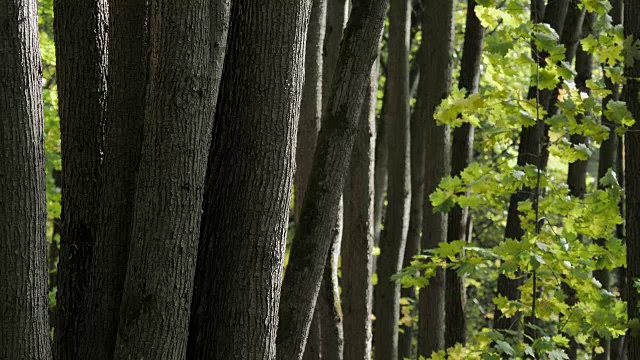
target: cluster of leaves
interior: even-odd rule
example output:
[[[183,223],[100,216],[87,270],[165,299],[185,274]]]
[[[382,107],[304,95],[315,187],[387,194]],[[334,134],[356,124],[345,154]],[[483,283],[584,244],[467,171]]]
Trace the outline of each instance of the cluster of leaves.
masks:
[[[395,276],[405,286],[425,287],[438,268],[455,269],[466,281],[467,293],[478,296],[468,303],[469,342],[434,354],[431,359],[488,359],[536,357],[565,360],[570,338],[574,338],[586,354],[603,352],[602,339],[608,340],[623,335],[630,324],[626,317],[626,306],[617,287],[604,288],[593,276],[594,271],[610,271],[625,266],[626,249],[621,239],[615,238],[616,226],[622,223],[619,206],[624,193],[612,168],[603,179],[596,179],[592,170],[588,175],[586,195],[582,198],[572,196],[566,183],[568,164],[577,161],[596,162],[600,144],[610,136],[609,127],[601,122],[603,115],[621,135],[634,122],[623,101],[609,101],[604,109],[601,100],[612,92],[606,86],[604,77],[617,86],[625,83],[620,64],[639,58],[639,43],[623,38],[621,25],[613,26],[608,13],[612,6],[605,0],[583,0],[581,5],[588,11],[597,13],[595,33],[580,40],[582,49],[594,57],[594,80],[587,81],[588,92],[575,86],[573,65],[565,60],[565,49],[555,31],[546,23],[534,24],[529,18],[529,2],[521,0],[479,0],[475,12],[487,30],[482,65],[483,71],[479,93],[467,96],[465,90],[456,90],[442,102],[435,115],[439,123],[455,127],[467,122],[477,127],[474,162],[458,176],[442,178],[439,188],[429,197],[437,212],[447,212],[455,205],[469,208],[474,222],[473,243],[454,241],[416,256],[410,266]],[[550,130],[549,165],[545,172],[532,165],[517,166],[517,139],[522,128],[535,125],[538,120],[544,120]],[[534,339],[524,339],[522,334],[491,329],[490,321],[496,308],[508,317],[531,314],[534,300],[538,322],[535,326],[539,336]],[[534,199],[521,202],[518,207],[521,224],[525,234],[520,241],[503,238],[510,195],[520,191],[538,188],[540,192]],[[500,296],[492,296],[498,273],[520,281],[521,298],[512,301]],[[557,112],[552,114],[527,96],[530,87],[555,91]],[[543,67],[531,56],[532,39],[537,49],[548,54]],[[579,134],[591,139],[586,143],[570,143],[569,136],[573,134]],[[575,291],[576,305],[567,305],[567,287]],[[535,270],[536,295],[531,275]]]

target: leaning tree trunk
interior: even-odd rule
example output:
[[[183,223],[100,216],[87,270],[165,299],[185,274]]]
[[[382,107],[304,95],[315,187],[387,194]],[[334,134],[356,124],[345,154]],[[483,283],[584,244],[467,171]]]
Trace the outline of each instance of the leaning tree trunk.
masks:
[[[373,223],[374,166],[375,126],[378,79],[378,63],[376,62],[371,73],[370,83],[366,91],[360,116],[358,132],[350,159],[349,174],[345,184],[344,199],[344,227],[342,263],[342,285],[344,341],[344,360],[371,360],[372,326],[371,321],[373,289],[371,281],[373,261],[372,253],[374,244]]]
[[[122,302],[115,354],[115,359],[147,358],[152,359],[185,359],[188,337],[189,313],[195,271],[201,210],[214,109],[218,83],[216,73],[220,67],[213,55],[224,49],[215,46],[210,17],[213,2],[206,0],[175,2],[163,0],[151,0],[150,5],[149,70],[142,150],[139,170],[137,176],[131,235],[131,246]]]
[[[484,29],[475,13],[477,0],[468,0],[465,35],[461,63],[460,77],[458,85],[460,89],[466,89],[467,96],[477,92],[479,86],[481,58],[484,39]],[[457,343],[466,344],[466,288],[464,284],[464,279],[459,276],[455,270],[449,268],[446,272],[446,278],[445,311],[446,315],[445,347],[452,347]],[[474,127],[466,121],[463,125],[453,130],[451,154],[451,176],[459,176],[472,160],[474,137]],[[448,215],[448,225],[447,240],[450,242],[458,240],[466,240],[468,236],[468,210],[455,205]]]
[[[56,0],[54,4],[55,18],[55,39],[57,63],[57,77],[62,148],[62,230],[60,238],[60,253],[58,269],[57,313],[55,331],[55,357],[59,359],[80,359],[81,348],[96,345],[84,341],[80,335],[85,323],[93,320],[85,310],[84,304],[87,294],[93,249],[95,245],[100,211],[102,143],[104,121],[106,109],[107,41],[107,1],[72,1]]]
[[[322,282],[313,317],[319,322],[322,334],[320,342],[322,357],[326,360],[342,360],[344,342],[343,333],[341,307],[339,295],[338,270],[338,259],[340,255],[343,220],[343,211],[339,210],[338,215],[332,236],[330,251],[326,261]],[[323,48],[324,54],[322,82],[323,92],[323,108],[328,107],[328,96],[337,64],[343,32],[348,16],[348,0],[327,0],[326,35]],[[309,161],[314,161],[312,156]],[[318,341],[314,338],[312,342]]]
[[[519,136],[520,140],[519,151],[517,162],[518,166],[534,165],[543,170],[546,166],[545,156],[547,146],[546,141],[547,133],[543,119],[538,119],[535,125],[528,127],[523,127]],[[505,236],[508,239],[520,240],[524,234],[520,222],[520,214],[518,210],[519,203],[536,196],[530,188],[523,188],[511,196],[509,201]],[[548,24],[561,36],[564,22],[567,12],[569,0],[556,0],[548,3],[544,11],[544,22]],[[521,298],[519,288],[523,281],[522,276],[517,279],[510,279],[501,273],[498,278],[497,293],[511,301]],[[521,312],[510,318],[504,316],[497,308],[494,314],[494,328],[501,330],[509,329],[515,332],[519,332],[521,328]],[[535,85],[529,89],[528,99],[539,99],[539,105],[546,109],[550,102],[553,94],[551,90],[539,90]],[[545,54],[540,53],[534,48],[532,53],[540,66],[545,66]],[[532,4],[537,10],[532,12],[532,19],[534,23],[540,21],[539,14],[540,10],[536,5],[538,0],[532,0]]]
[[[405,0],[391,0],[389,12],[389,39],[388,43],[389,55],[387,66],[388,98],[386,119],[389,123],[389,138],[393,140],[393,145],[389,150],[388,183],[388,203],[386,224],[380,239],[380,255],[377,262],[378,281],[374,293],[374,311],[376,318],[374,325],[374,343],[376,358],[383,359],[398,359],[398,330],[400,287],[391,277],[401,269],[408,230],[411,190],[410,161],[410,138],[409,75],[408,60],[410,49],[410,21],[411,9],[410,2]]]
[[[640,61],[636,60],[632,66],[627,65],[624,70],[627,81],[624,87],[623,96],[629,110],[637,121],[625,135],[625,145],[626,221],[627,255],[627,310],[629,320],[640,318],[640,309],[638,305],[640,296],[635,286],[630,286],[640,275],[640,161],[637,161],[640,157],[640,84],[637,79],[640,75]],[[634,42],[640,40],[640,0],[624,0],[624,38],[631,37]],[[628,359],[640,359],[640,337],[628,333],[626,339],[628,343]]]
[[[450,55],[454,48],[454,11],[453,0],[442,1],[436,0],[424,0],[424,9],[422,21],[424,34],[429,34],[429,38],[425,38],[419,50],[420,78],[416,107],[416,118],[425,124],[425,139],[430,145],[430,150],[425,152],[425,185],[424,196],[422,249],[433,249],[447,239],[447,214],[435,212],[428,197],[437,187],[441,178],[449,174],[450,154],[450,129],[446,126],[437,126],[433,114],[443,98],[447,97],[451,90],[453,61]],[[444,349],[445,321],[445,272],[439,269],[427,287],[421,288],[419,294],[419,315],[418,354],[427,358],[431,356],[433,351]]]
[[[78,350],[79,359],[112,360],[114,353],[122,294],[128,257],[136,173],[140,156],[144,115],[147,62],[147,8],[145,0],[109,0],[107,99],[107,112],[104,127],[100,213],[95,244],[93,248],[87,295],[84,311],[87,320],[82,325],[83,342]]]
[[[311,171],[316,142],[321,123],[322,103],[322,90],[323,80],[322,76],[323,66],[323,46],[325,37],[327,4],[326,0],[313,0],[307,33],[305,65],[305,80],[302,92],[296,151],[296,169],[294,177],[295,200],[294,205],[294,217],[296,224],[300,222],[300,214],[309,175]],[[321,327],[319,314],[315,314],[309,337],[310,339],[305,350],[305,360],[312,360],[319,359],[321,355]]]
[[[297,229],[282,290],[282,298],[280,304],[280,323],[277,340],[277,358],[283,360],[299,359],[302,355],[331,240],[330,234],[335,223],[355,138],[366,86],[369,80],[372,66],[376,56],[388,2],[384,0],[355,0],[344,36],[327,106],[323,112],[322,124],[305,202],[303,206],[300,225]]]
[[[306,32],[312,1],[254,1],[240,0],[232,3],[228,45],[210,155],[199,249],[198,266],[190,328],[188,359],[208,359],[214,354],[221,359],[274,359],[275,344],[280,294],[295,156],[295,143],[303,83]]]
[[[40,54],[39,47],[37,7],[36,1],[8,0],[0,3],[0,75],[0,275],[0,359],[31,359],[42,360],[51,359],[49,331],[47,316],[47,283],[46,240],[45,236],[46,224],[44,142]]]

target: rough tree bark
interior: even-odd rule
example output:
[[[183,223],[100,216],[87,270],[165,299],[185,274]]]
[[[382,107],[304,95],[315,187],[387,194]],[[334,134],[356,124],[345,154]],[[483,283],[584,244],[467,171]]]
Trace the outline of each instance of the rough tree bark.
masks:
[[[458,85],[460,89],[466,89],[468,95],[475,94],[478,90],[480,75],[480,67],[484,37],[484,29],[475,13],[476,0],[468,0],[465,34],[461,62],[460,76]],[[466,344],[466,288],[464,284],[464,279],[459,276],[455,270],[449,268],[446,272],[445,311],[446,315],[445,338],[445,348],[452,347],[457,343]],[[453,130],[451,153],[451,176],[459,176],[472,160],[474,137],[474,127],[466,121],[463,125]],[[448,225],[447,238],[449,242],[467,239],[468,210],[455,205],[448,215]]]
[[[428,41],[424,41],[419,51],[420,79],[416,107],[416,118],[425,123],[425,141],[429,142],[430,150],[425,152],[425,172],[422,249],[432,249],[447,240],[447,214],[435,212],[428,197],[437,187],[441,178],[449,174],[450,154],[450,129],[446,126],[437,126],[433,115],[436,108],[451,91],[453,60],[451,56],[454,46],[454,1],[424,0],[423,25],[423,33],[429,34]],[[433,351],[443,350],[445,343],[445,273],[440,269],[426,287],[419,290],[419,317],[418,352],[420,356],[430,357]]]
[[[371,359],[372,335],[372,327],[371,322],[373,290],[371,281],[373,261],[372,255],[374,238],[373,229],[373,215],[375,127],[378,79],[378,62],[373,65],[369,86],[366,90],[360,116],[358,132],[351,155],[349,172],[344,191],[345,206],[344,217],[345,222],[344,229],[342,263],[342,290],[344,325],[344,359],[367,360]]]
[[[401,269],[404,253],[408,228],[411,193],[410,164],[410,142],[409,74],[408,59],[410,48],[410,23],[411,9],[410,2],[405,0],[391,0],[389,12],[389,39],[388,43],[389,57],[387,65],[388,97],[386,118],[389,122],[388,135],[394,142],[394,146],[389,149],[388,184],[388,203],[386,224],[380,239],[380,255],[377,262],[378,283],[374,291],[374,311],[376,318],[374,325],[374,343],[376,357],[382,359],[398,359],[398,329],[400,285],[390,278]]]
[[[29,359],[44,360],[51,359],[51,354],[47,310],[46,221],[43,114],[37,6],[36,1],[15,0],[0,2],[0,62],[2,66],[0,70],[0,260],[0,359]]]
[[[107,1],[71,1],[55,0],[54,5],[54,18],[57,65],[57,81],[59,92],[59,106],[62,152],[62,231],[60,237],[60,256],[58,266],[59,277],[56,306],[55,357],[59,359],[77,359],[82,347],[95,346],[82,340],[81,331],[86,321],[91,321],[84,310],[84,304],[87,294],[91,262],[96,239],[100,211],[102,143],[104,121],[106,109],[107,39]]]
[[[640,276],[640,160],[640,122],[637,121],[625,135],[625,161],[626,225],[627,251],[627,284],[633,284],[634,280]],[[640,61],[636,60],[632,66],[627,65],[624,70],[627,81],[624,87],[623,96],[629,110],[635,119],[640,119],[640,83],[637,79],[640,75]],[[635,41],[640,40],[640,0],[624,0],[624,38],[631,37]],[[640,297],[635,286],[627,286],[627,310],[629,320],[640,318],[640,309],[638,305]],[[628,343],[628,359],[634,359],[640,358],[640,337],[628,333],[626,339]]]
[[[145,0],[109,0],[107,99],[107,111],[104,128],[100,213],[96,231],[96,241],[93,248],[87,295],[84,311],[87,320],[82,325],[82,345],[78,350],[78,358],[83,359],[112,360],[114,354],[120,307],[128,257],[136,173],[140,156],[144,116],[147,63],[147,8]]]
[[[299,226],[293,243],[286,275],[284,280],[280,305],[280,323],[277,340],[278,349],[277,358],[284,360],[299,359],[303,351],[320,285],[323,270],[330,245],[330,234],[336,219],[362,106],[365,87],[369,80],[372,66],[376,57],[388,0],[355,0],[349,22],[345,31],[333,82],[329,96],[328,105],[323,113],[322,126],[319,136],[311,175]]]
[[[545,153],[547,149],[544,119],[538,119],[535,125],[528,127],[523,127],[520,134],[520,141],[517,166],[535,165],[542,169],[546,168]],[[568,8],[568,0],[558,0],[550,1],[542,12],[536,0],[532,0],[532,4],[537,10],[532,13],[532,21],[539,22],[539,13],[544,12],[544,22],[548,24],[562,37],[563,27]],[[519,203],[534,196],[535,191],[528,188],[524,188],[511,196],[508,207],[507,223],[504,237],[508,239],[520,240],[524,234],[520,224],[519,213],[517,209]],[[519,287],[522,283],[522,277],[515,279],[510,279],[501,273],[498,278],[497,293],[512,301],[520,298],[520,292]],[[522,315],[518,313],[510,318],[504,317],[497,308],[494,314],[494,328],[500,330],[509,329],[518,333],[521,328],[520,320]],[[529,99],[539,99],[539,106],[547,109],[553,94],[551,90],[539,90],[535,85],[529,89]],[[537,59],[540,66],[544,66],[546,56],[533,48],[533,54]]]
[[[322,358],[328,360],[338,360],[342,359],[344,340],[343,336],[342,313],[339,295],[333,296],[339,294],[338,271],[338,259],[340,255],[343,220],[343,213],[340,209],[332,235],[332,240],[329,254],[326,261],[322,283],[314,312],[314,317],[319,324],[322,335],[320,341],[314,338],[311,342],[319,342],[321,346]],[[338,59],[343,32],[348,16],[348,0],[327,0],[326,33],[323,49],[324,56],[322,81],[323,93],[323,108],[328,107],[328,96],[335,71]],[[312,155],[309,161],[313,161]]]
[[[303,84],[306,35],[312,1],[272,0],[260,2],[241,0],[232,3],[228,45],[209,161],[196,280],[190,330],[188,359],[208,359],[214,354],[221,359],[274,359],[276,351],[275,343],[289,209],[295,162],[295,144]]]
[[[159,359],[185,359],[188,337],[189,314],[195,271],[201,209],[207,165],[207,156],[211,140],[211,128],[218,84],[215,74],[219,66],[212,55],[225,48],[215,46],[210,17],[214,8],[211,0],[198,0],[179,2],[152,0],[149,5],[149,71],[141,159],[137,176],[131,235],[131,246],[122,302],[114,359],[148,358]]]
[[[294,179],[295,196],[294,211],[294,220],[299,223],[301,210],[309,175],[311,171],[314,151],[321,124],[322,104],[322,96],[323,46],[325,37],[327,4],[326,0],[313,0],[307,33],[305,65],[305,82],[303,88],[300,110],[300,115],[298,128],[296,154],[296,169]],[[320,359],[321,354],[321,330],[319,314],[314,314],[313,324],[310,330],[309,341],[305,350],[304,360]]]

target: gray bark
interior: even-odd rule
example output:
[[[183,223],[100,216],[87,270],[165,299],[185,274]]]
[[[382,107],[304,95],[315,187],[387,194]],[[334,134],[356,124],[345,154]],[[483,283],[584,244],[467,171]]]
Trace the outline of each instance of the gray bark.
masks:
[[[0,3],[0,104],[0,275],[0,359],[28,359],[45,360],[52,359],[47,314],[47,285],[45,175],[42,94],[37,8],[37,1],[19,0],[9,0]]]
[[[386,223],[380,239],[380,255],[377,261],[378,283],[374,291],[374,311],[376,318],[374,325],[374,344],[376,357],[380,359],[398,359],[398,330],[400,287],[391,277],[401,269],[408,230],[411,193],[410,168],[410,144],[409,71],[408,60],[410,48],[410,22],[411,8],[409,0],[391,0],[389,14],[389,39],[388,43],[389,57],[387,65],[388,98],[386,119],[389,123],[389,138],[394,140],[393,145],[389,149],[388,184],[388,202]]]
[[[87,320],[82,324],[83,344],[78,350],[78,358],[83,359],[112,360],[114,354],[122,294],[129,250],[135,181],[140,154],[144,116],[147,63],[147,6],[145,0],[109,0],[108,44],[107,109],[104,128],[100,213],[96,231],[96,241],[92,251],[92,260],[84,312]]]
[[[428,197],[437,187],[442,177],[449,174],[450,154],[450,129],[446,126],[437,126],[433,115],[436,108],[451,91],[453,62],[451,55],[454,45],[454,6],[453,1],[424,0],[423,31],[430,36],[421,46],[419,55],[420,69],[420,79],[416,107],[416,118],[425,123],[425,140],[430,144],[429,151],[425,152],[425,172],[422,249],[432,249],[447,240],[447,214],[435,212]],[[419,291],[419,320],[418,349],[419,355],[430,357],[433,351],[444,349],[445,321],[445,273],[440,269],[427,286]]]
[[[373,231],[373,212],[375,125],[378,79],[377,61],[371,73],[370,83],[366,90],[359,121],[359,127],[350,160],[349,175],[346,181],[344,195],[345,202],[342,265],[342,285],[344,341],[344,358],[350,360],[371,360],[372,336],[372,326],[371,321],[373,290],[371,281],[373,261],[372,255],[374,238]]]
[[[331,232],[336,220],[363,101],[365,87],[369,80],[371,69],[376,56],[388,2],[384,0],[358,0],[353,2],[350,20],[345,31],[327,106],[323,112],[322,125],[318,140],[313,167],[301,216],[301,222],[294,239],[286,275],[283,284],[277,342],[278,349],[277,358],[284,360],[298,359],[302,356],[331,240]]]
[[[191,319],[188,358],[194,359],[274,359],[276,351],[275,343],[291,193],[295,163],[295,147],[304,76],[306,36],[312,1],[272,0],[260,2],[241,0],[232,2],[228,46],[211,147],[202,220],[197,273]]]
[[[131,245],[120,313],[120,319],[114,359],[185,359],[188,337],[189,314],[195,271],[200,219],[209,146],[211,141],[211,128],[218,84],[216,73],[220,71],[214,55],[225,47],[215,46],[210,17],[215,8],[210,0],[197,0],[178,2],[162,0],[151,0],[149,7],[149,71],[141,158],[137,177],[131,235]]]
[[[106,112],[107,38],[107,1],[71,1],[55,0],[54,5],[55,16],[54,21],[57,64],[56,77],[58,87],[62,156],[62,231],[60,237],[60,252],[58,266],[59,277],[56,306],[55,357],[59,359],[72,359],[81,358],[82,348],[92,347],[96,344],[83,341],[81,334],[86,322],[94,323],[85,310],[85,304],[90,277],[91,261],[95,244],[100,213],[101,178],[101,166],[103,150],[103,129]]]

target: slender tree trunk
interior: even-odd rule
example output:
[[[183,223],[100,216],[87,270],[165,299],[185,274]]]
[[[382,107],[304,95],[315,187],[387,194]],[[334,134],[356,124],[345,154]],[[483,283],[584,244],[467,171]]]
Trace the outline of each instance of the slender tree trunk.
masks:
[[[435,212],[428,197],[437,187],[441,178],[449,174],[450,154],[450,129],[446,126],[437,126],[433,115],[437,106],[451,92],[453,61],[450,55],[454,48],[454,1],[424,0],[424,9],[422,23],[424,34],[429,34],[428,41],[424,41],[419,51],[420,79],[416,107],[416,118],[425,123],[425,139],[429,144],[429,150],[425,152],[425,175],[424,196],[422,249],[432,249],[447,240],[447,214]],[[418,351],[420,356],[430,357],[433,351],[442,350],[445,345],[445,272],[439,269],[427,287],[419,289],[419,318]]]
[[[210,49],[225,50],[215,46],[210,17],[213,3],[209,0],[198,0],[179,2],[152,0],[150,4],[149,71],[142,150],[136,186],[131,235],[131,247],[123,295],[115,354],[114,359],[148,358],[159,359],[185,359],[188,336],[189,315],[198,244],[200,217],[211,132],[218,82],[214,74],[218,68]]]
[[[543,119],[538,119],[535,125],[530,127],[523,127],[520,134],[520,141],[518,158],[517,162],[518,166],[533,165],[538,166],[542,171],[546,166],[545,153],[547,146],[546,141],[547,133]],[[509,239],[520,240],[524,234],[520,224],[519,213],[517,209],[519,203],[534,196],[532,189],[524,188],[511,196],[509,204],[505,234],[505,238]],[[544,10],[544,22],[550,24],[557,33],[562,36],[563,25],[567,12],[569,0],[555,0],[549,2]],[[510,300],[516,300],[520,298],[520,292],[519,287],[522,283],[522,277],[515,279],[510,279],[501,273],[498,278],[498,294]],[[509,329],[518,333],[521,328],[520,320],[522,315],[518,313],[510,318],[504,317],[497,308],[494,315],[494,328],[500,330]],[[540,107],[547,108],[553,94],[551,90],[539,90],[535,85],[529,89],[529,99],[538,99]],[[533,48],[533,53],[541,67],[545,65],[545,55]],[[540,10],[535,0],[532,0],[532,6],[538,10],[532,13],[533,21],[537,23]]]
[[[631,286],[636,278],[640,277],[640,160],[640,122],[637,121],[625,135],[625,157],[626,227],[627,249],[627,300],[628,319],[636,319],[640,317],[640,309],[638,305],[640,296],[635,286]],[[640,90],[640,84],[637,79],[640,75],[640,62],[636,60],[632,66],[627,65],[624,70],[627,81],[624,87],[623,96],[629,110],[635,119],[640,119],[640,102],[639,98]],[[640,40],[640,0],[624,0],[624,38],[631,37],[634,42]],[[640,358],[640,337],[627,334],[628,350],[628,359],[635,359]]]
[[[59,106],[62,147],[62,231],[60,239],[59,277],[56,306],[58,310],[55,337],[55,357],[59,359],[79,359],[80,348],[95,345],[84,342],[80,335],[86,321],[92,320],[85,311],[84,304],[87,294],[93,248],[96,244],[97,226],[99,219],[101,187],[101,172],[103,127],[106,109],[107,39],[107,1],[70,1],[56,0],[54,4],[55,18],[55,39],[57,62],[57,81],[59,92]]]
[[[333,294],[339,294],[338,273],[338,263],[332,259],[338,259],[340,255],[340,245],[342,230],[342,213],[340,209],[332,235],[330,252],[327,258],[321,286],[318,298],[314,317],[320,319],[320,326],[322,330],[321,344],[323,357],[328,360],[341,359],[344,344],[340,299]],[[323,94],[323,106],[327,108],[328,96],[334,75],[338,59],[343,32],[348,16],[348,0],[327,0],[326,33],[323,47],[324,55],[322,80]],[[313,161],[312,155],[309,160]]]
[[[372,326],[371,322],[373,290],[371,281],[373,261],[373,218],[375,126],[378,79],[378,62],[373,65],[369,86],[366,90],[359,121],[359,128],[351,156],[349,172],[344,191],[345,220],[342,261],[342,290],[344,325],[344,360],[371,360]]]
[[[291,193],[295,163],[295,144],[304,77],[304,64],[307,29],[312,1],[254,1],[240,0],[232,3],[228,45],[209,161],[196,281],[190,329],[188,359],[208,359],[214,354],[221,359],[274,359],[276,351],[275,343]]]
[[[340,299],[340,287],[338,281],[338,271],[341,245],[343,233],[343,201],[341,201],[337,215],[336,223],[331,235],[331,245],[324,269],[322,283],[317,302],[316,311],[319,315],[321,322],[322,335],[321,339],[322,347],[322,358],[328,360],[341,360],[343,357],[344,343],[343,320],[342,309]]]
[[[297,225],[300,220],[300,214],[309,175],[311,171],[318,133],[321,125],[322,101],[322,95],[323,46],[325,37],[327,4],[325,0],[313,0],[307,35],[305,67],[305,81],[302,94],[296,152],[296,170],[294,178],[295,197],[294,210],[294,218]],[[319,314],[315,314],[312,326],[310,330],[310,340],[307,344],[304,360],[313,360],[321,358],[321,326]]]
[[[369,81],[372,66],[376,55],[388,2],[384,0],[354,0],[350,19],[345,32],[327,106],[323,114],[322,127],[320,132],[311,175],[299,226],[292,247],[286,275],[283,283],[277,343],[278,347],[277,358],[283,360],[299,359],[303,351],[330,244],[330,235],[336,219],[360,116],[366,85]]]
[[[89,286],[84,311],[87,320],[82,324],[83,344],[78,350],[78,357],[82,359],[111,360],[114,354],[122,294],[129,250],[135,181],[140,155],[144,117],[145,95],[147,67],[147,8],[145,0],[109,0],[107,99],[107,112],[104,127],[101,198],[99,219],[89,278]]]
[[[458,88],[466,89],[468,95],[477,93],[479,84],[481,59],[484,37],[484,29],[475,14],[476,0],[468,0],[466,26],[461,65],[461,70]],[[466,289],[463,279],[452,268],[446,271],[446,283],[445,308],[446,318],[445,347],[452,347],[457,343],[466,344]],[[451,154],[451,176],[459,176],[472,160],[474,137],[474,128],[470,123],[465,123],[461,126],[453,130]],[[448,223],[447,240],[450,242],[458,240],[466,240],[467,236],[468,210],[457,205],[448,213]]]
[[[408,60],[410,48],[410,21],[411,9],[410,2],[405,0],[391,0],[389,14],[389,58],[387,66],[388,98],[386,118],[389,122],[389,137],[394,140],[394,146],[389,149],[388,186],[388,215],[385,227],[380,240],[380,255],[378,259],[378,282],[374,292],[375,302],[374,342],[376,359],[398,359],[398,330],[400,287],[391,277],[401,269],[404,253],[409,222],[409,215],[411,196],[410,157],[410,140],[409,75]]]
[[[42,93],[37,8],[36,1],[18,0],[8,0],[0,3],[0,75],[0,275],[0,359],[29,359],[44,360],[51,359],[51,352],[47,314],[47,288],[45,174]]]
[[[384,214],[386,208],[384,203],[385,201],[388,184],[388,122],[385,115],[386,109],[387,85],[385,82],[383,104],[376,130],[375,162],[374,177],[374,242],[375,246],[379,245],[380,238]],[[376,273],[377,258],[374,258],[373,273]]]

